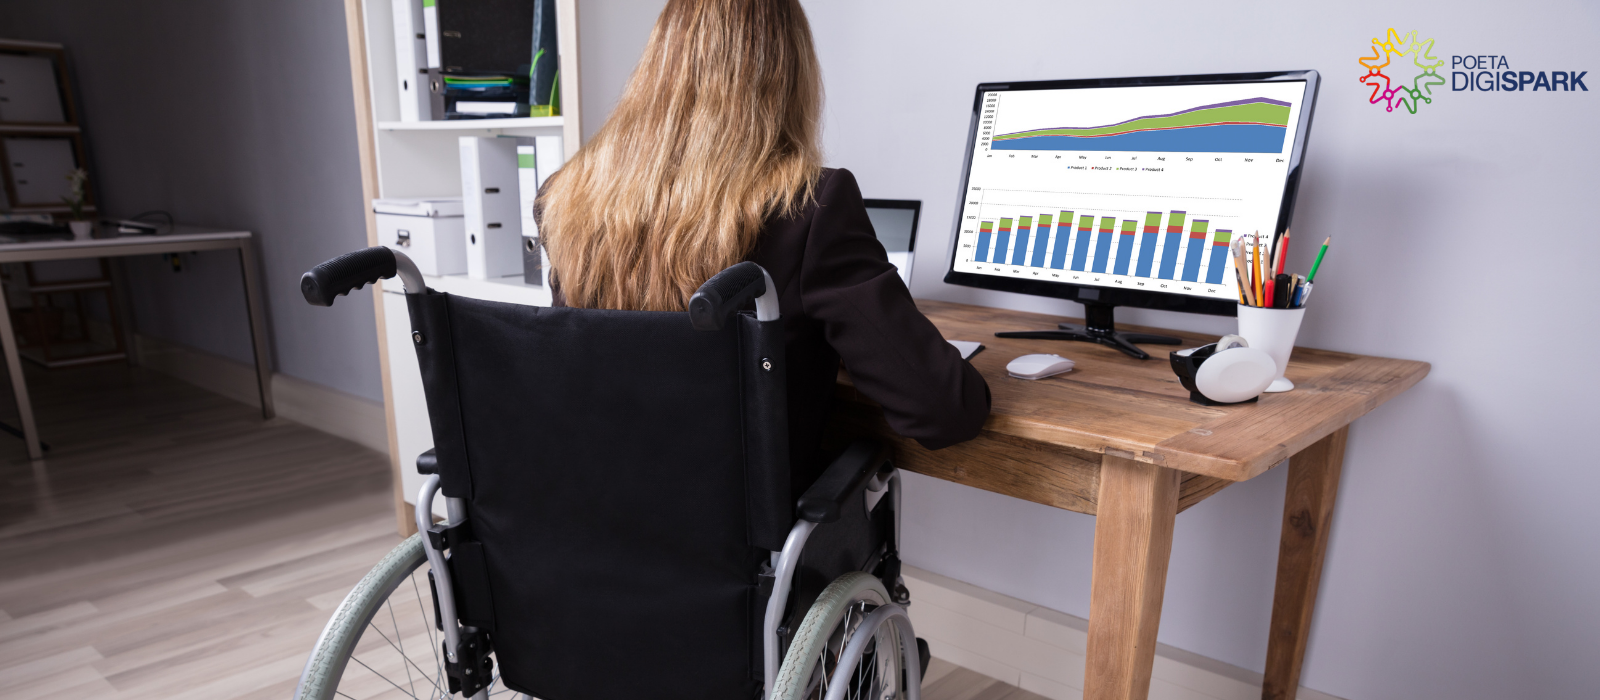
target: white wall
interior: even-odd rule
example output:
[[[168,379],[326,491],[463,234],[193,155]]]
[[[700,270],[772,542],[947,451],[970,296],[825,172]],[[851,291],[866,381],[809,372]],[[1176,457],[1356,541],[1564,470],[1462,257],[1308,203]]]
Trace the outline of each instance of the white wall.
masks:
[[[1075,304],[949,287],[941,283],[973,88],[980,81],[1316,68],[1324,77],[1295,224],[1297,242],[1335,238],[1300,340],[1309,346],[1430,361],[1434,371],[1422,384],[1354,425],[1303,684],[1346,698],[1577,698],[1600,693],[1600,537],[1590,515],[1600,476],[1589,438],[1600,377],[1555,353],[1597,345],[1591,269],[1600,249],[1586,213],[1597,183],[1600,13],[1593,2],[1498,3],[1069,3],[1017,0],[974,4],[923,0],[807,1],[825,75],[828,101],[825,143],[830,164],[853,169],[868,196],[921,199],[925,203],[916,295],[1074,316]],[[930,479],[911,478],[908,485],[907,562],[1068,613],[1087,615],[1093,519]],[[1284,482],[1281,468],[1218,495],[1179,517],[1160,641],[1254,670],[1263,668]],[[1589,93],[1445,93],[1418,114],[1391,114],[1366,103],[1357,57],[1391,26],[1437,38],[1435,55],[1504,53],[1515,70],[1592,70]],[[586,132],[602,121],[641,49],[660,0],[584,1]],[[1222,333],[1232,320],[1125,310],[1121,320]],[[1307,267],[1313,246],[1301,244],[1290,267]]]
[[[264,3],[239,0],[156,0],[134,3],[77,0],[0,2],[0,37],[65,43],[75,71],[94,177],[100,189],[102,211],[123,216],[150,209],[169,210],[182,222],[244,228],[257,233],[276,369],[283,373],[371,400],[381,400],[373,306],[367,291],[356,292],[330,309],[307,306],[298,290],[298,276],[318,262],[366,245],[343,4],[329,1]],[[184,270],[176,273],[158,257],[133,258],[129,265],[136,324],[142,333],[245,363],[252,359],[236,255],[228,253],[183,254]]]

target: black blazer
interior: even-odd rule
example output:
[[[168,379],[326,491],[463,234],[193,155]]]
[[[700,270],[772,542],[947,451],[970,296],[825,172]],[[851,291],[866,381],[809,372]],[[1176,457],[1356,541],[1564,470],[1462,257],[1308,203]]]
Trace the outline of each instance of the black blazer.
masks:
[[[768,219],[749,258],[767,270],[780,293],[780,308],[787,334],[788,392],[793,481],[799,493],[819,475],[824,464],[819,453],[822,430],[830,413],[841,359],[858,390],[881,405],[890,428],[934,450],[976,437],[989,412],[990,400],[986,381],[943,337],[915,305],[908,289],[876,238],[855,179],[847,169],[823,169],[813,200],[793,216]],[[555,282],[555,305],[565,304]]]

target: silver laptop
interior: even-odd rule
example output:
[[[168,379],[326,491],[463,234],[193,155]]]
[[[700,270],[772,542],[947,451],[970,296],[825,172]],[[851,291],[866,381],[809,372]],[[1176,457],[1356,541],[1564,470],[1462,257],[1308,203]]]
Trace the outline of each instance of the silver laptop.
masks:
[[[896,266],[905,284],[910,288],[917,227],[921,204],[920,200],[865,199],[864,203],[878,240],[886,249],[890,262]]]

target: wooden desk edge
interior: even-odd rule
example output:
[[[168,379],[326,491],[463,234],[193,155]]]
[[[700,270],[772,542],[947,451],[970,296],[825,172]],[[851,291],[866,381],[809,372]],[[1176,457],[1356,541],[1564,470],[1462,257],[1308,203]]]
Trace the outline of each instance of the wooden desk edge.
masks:
[[[1157,443],[1155,452],[1147,458],[1143,454],[1134,458],[1140,461],[1146,461],[1188,472],[1235,481],[1245,481],[1263,473],[1363,416],[1419,383],[1431,370],[1431,363],[1385,358],[1374,358],[1411,365],[1410,370],[1381,385],[1381,390],[1365,395],[1362,401],[1356,402],[1336,413],[1330,413],[1310,427],[1294,432],[1290,439],[1274,442],[1248,456],[1232,458],[1218,456],[1213,450],[1195,449],[1204,444],[1203,436],[1189,432]],[[1272,416],[1257,416],[1257,422],[1272,421]]]
[[[1241,456],[1220,456],[1215,449],[1205,449],[1212,433],[1203,426],[1153,444],[1138,444],[1018,417],[992,414],[983,427],[983,432],[1163,466],[1185,472],[1237,482],[1251,479],[1352,422],[1420,382],[1432,369],[1427,362],[1374,357],[1373,360],[1409,365],[1408,370],[1380,385],[1380,389],[1321,419],[1310,427],[1297,430],[1287,439],[1275,441]],[[835,396],[839,399],[872,406],[877,404],[856,390],[842,372]],[[1268,422],[1274,416],[1257,413],[1222,418],[1218,423],[1241,421]]]

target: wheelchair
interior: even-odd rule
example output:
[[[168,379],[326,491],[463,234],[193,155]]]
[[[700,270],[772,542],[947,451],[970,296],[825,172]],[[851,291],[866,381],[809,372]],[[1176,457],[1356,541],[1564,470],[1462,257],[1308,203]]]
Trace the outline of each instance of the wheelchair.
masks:
[[[868,439],[851,442],[811,484],[791,484],[783,329],[775,286],[762,267],[747,261],[720,272],[698,289],[685,313],[531,307],[472,299],[428,290],[412,260],[389,248],[375,247],[337,257],[304,274],[300,287],[308,303],[324,306],[365,284],[398,276],[403,284],[435,446],[416,462],[426,481],[416,498],[417,531],[381,560],[339,604],[306,663],[295,697],[301,700],[389,697],[438,700],[527,696],[544,700],[891,700],[917,700],[929,653],[911,627],[898,552],[900,481],[884,447]],[[445,517],[436,523],[434,501],[442,495]]]

